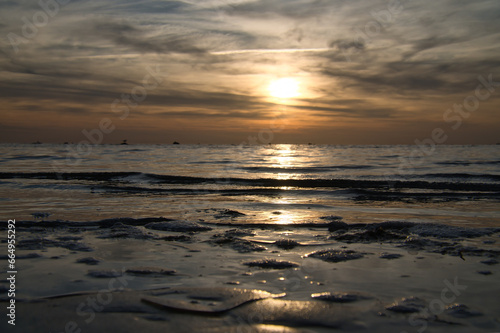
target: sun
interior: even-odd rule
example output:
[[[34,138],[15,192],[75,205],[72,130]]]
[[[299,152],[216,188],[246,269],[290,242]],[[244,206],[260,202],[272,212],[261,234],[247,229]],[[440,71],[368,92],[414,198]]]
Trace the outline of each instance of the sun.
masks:
[[[268,90],[271,96],[277,98],[292,98],[296,97],[300,95],[299,88],[299,84],[300,84],[298,80],[293,78],[281,78],[272,81],[268,86]]]

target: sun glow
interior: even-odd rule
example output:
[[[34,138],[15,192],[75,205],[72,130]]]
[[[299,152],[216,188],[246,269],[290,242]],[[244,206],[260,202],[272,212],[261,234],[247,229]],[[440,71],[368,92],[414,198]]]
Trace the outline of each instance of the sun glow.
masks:
[[[293,78],[281,78],[273,81],[268,85],[268,90],[271,96],[277,98],[283,98],[283,99],[296,97],[300,95],[299,88],[299,84],[300,84],[298,80]]]

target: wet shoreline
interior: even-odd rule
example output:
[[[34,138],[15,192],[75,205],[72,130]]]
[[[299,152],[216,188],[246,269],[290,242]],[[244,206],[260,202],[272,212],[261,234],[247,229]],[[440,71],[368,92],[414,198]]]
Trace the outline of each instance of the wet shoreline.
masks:
[[[152,331],[173,328],[180,323],[195,330],[205,328],[215,332],[250,330],[266,332],[322,332],[334,328],[344,331],[367,329],[374,332],[383,332],[389,327],[415,332],[425,324],[429,332],[492,332],[500,327],[498,315],[500,305],[497,301],[500,248],[499,244],[500,228],[467,228],[442,225],[402,222],[391,222],[368,224],[349,224],[331,216],[314,225],[258,225],[238,224],[237,218],[226,220],[215,219],[212,223],[181,221],[163,218],[121,218],[87,222],[18,222],[18,323],[27,330],[34,325],[43,330],[60,330],[62,323],[70,319],[92,331],[103,332],[107,329],[106,318],[119,319],[122,323],[141,322],[141,327],[152,326]],[[102,304],[102,311],[95,311],[96,319],[87,325],[87,315],[75,312],[78,305],[88,297],[108,288],[112,280],[116,288],[121,278],[128,286],[106,291],[118,303]],[[459,295],[447,294],[447,302],[440,301],[441,293],[448,283],[466,286]],[[258,299],[240,295],[255,294],[260,290],[283,297]],[[217,305],[225,310],[207,317],[199,311]],[[245,318],[258,314],[259,321],[237,320],[238,316]],[[225,309],[236,299],[246,299],[244,303]],[[39,326],[41,314],[53,319]],[[60,312],[39,312],[48,305]],[[169,290],[163,294],[150,297],[155,290]],[[235,211],[218,211],[231,215]]]

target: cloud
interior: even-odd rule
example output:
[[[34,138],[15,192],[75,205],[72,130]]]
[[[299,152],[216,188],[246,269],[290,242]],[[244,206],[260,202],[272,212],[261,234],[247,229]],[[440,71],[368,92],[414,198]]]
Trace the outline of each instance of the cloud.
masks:
[[[195,45],[195,40],[189,36],[179,36],[174,34],[162,36],[147,36],[152,33],[131,24],[124,22],[101,22],[97,21],[92,27],[92,33],[96,36],[104,37],[112,41],[117,45],[127,47],[132,50],[140,52],[173,53],[202,54],[206,51]]]
[[[276,53],[290,53],[313,52],[325,52],[330,50],[330,48],[296,48],[294,49],[249,49],[231,50],[219,51],[211,52],[211,54],[216,55],[221,55],[242,54],[253,53],[257,54]]]
[[[164,83],[153,91],[134,113],[136,120],[164,118],[185,119],[186,124],[202,118],[208,130],[220,128],[220,121],[267,121],[280,106],[266,98],[266,84],[275,77],[292,76],[302,79],[304,92],[300,100],[288,103],[288,109],[299,118],[303,127],[327,126],[339,119],[377,123],[389,119],[413,124],[416,119],[433,119],[435,110],[467,96],[477,86],[477,76],[491,74],[500,81],[500,8],[495,1],[485,0],[402,1],[402,10],[383,24],[377,23],[388,8],[388,0],[229,0],[137,1],[112,0],[108,1],[71,1],[44,25],[40,26],[36,35],[26,39],[15,53],[6,36],[12,32],[22,36],[23,16],[30,20],[40,8],[37,1],[0,1],[2,19],[0,25],[0,95],[8,120],[18,112],[47,117],[64,114],[78,127],[83,116],[91,119],[110,114],[110,103],[143,82],[147,66],[160,66]],[[492,110],[498,106],[498,100],[492,98],[481,105]],[[367,27],[377,25],[381,27],[370,32]],[[498,122],[491,118],[489,124]]]
[[[322,15],[327,11],[338,9],[342,6],[344,1],[307,0],[289,0],[285,1],[281,0],[261,0],[259,1],[244,2],[240,4],[235,4],[228,6],[225,10],[227,14],[237,16],[257,17],[261,18],[264,17],[283,16],[295,19],[300,19],[314,17],[318,17]]]

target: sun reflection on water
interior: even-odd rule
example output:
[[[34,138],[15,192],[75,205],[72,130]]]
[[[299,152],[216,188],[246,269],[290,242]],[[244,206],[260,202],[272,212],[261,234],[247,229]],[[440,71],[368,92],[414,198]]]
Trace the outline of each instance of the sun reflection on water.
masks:
[[[273,146],[272,156],[269,158],[270,166],[278,172],[273,174],[273,178],[280,180],[296,179],[300,174],[293,171],[293,169],[303,167],[307,157],[298,156],[297,151],[294,145],[286,144],[279,144]],[[294,199],[290,198],[277,197],[273,198],[270,198],[269,202],[281,208],[269,214],[269,220],[278,225],[285,225],[297,223],[303,218],[303,215],[293,208]],[[289,186],[280,186],[280,190],[289,190],[293,188]],[[280,169],[286,169],[281,172]],[[287,209],[288,205],[291,209]]]
[[[282,145],[276,145],[274,153],[275,155],[270,158],[270,162],[272,163],[272,167],[278,169],[292,169],[297,167],[300,160],[296,155],[296,151],[292,145],[280,144]],[[287,172],[278,172],[276,175],[276,179],[282,180],[291,179],[298,175],[298,174]]]
[[[295,218],[296,218],[295,214],[288,212],[284,211],[286,212],[280,212],[281,214],[275,216],[275,218],[274,223],[280,225],[286,225],[295,223]]]

